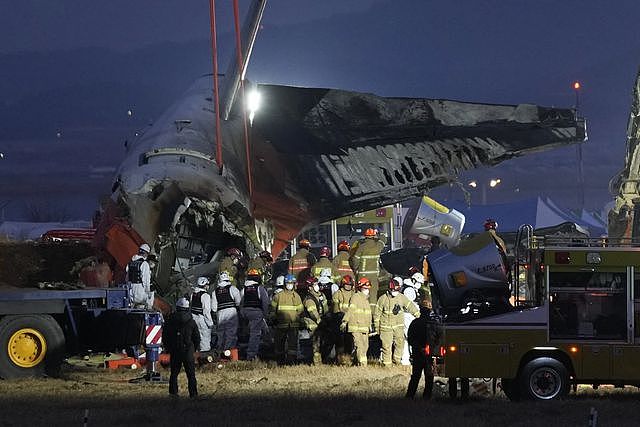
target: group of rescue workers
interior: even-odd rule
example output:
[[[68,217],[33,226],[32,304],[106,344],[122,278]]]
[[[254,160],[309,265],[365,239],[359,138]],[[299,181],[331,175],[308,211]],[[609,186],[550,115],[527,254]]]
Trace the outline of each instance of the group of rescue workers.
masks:
[[[383,366],[395,364],[414,365],[406,397],[414,397],[420,376],[425,375],[424,397],[430,397],[433,389],[432,359],[430,350],[438,341],[429,288],[422,273],[413,266],[406,277],[392,277],[386,291],[379,292],[380,256],[386,242],[385,236],[370,228],[365,231],[363,239],[354,243],[353,247],[345,240],[337,245],[338,253],[331,261],[331,249],[325,246],[320,249],[318,259],[311,253],[310,242],[305,239],[299,240],[297,251],[289,260],[288,273],[271,280],[273,259],[269,251],[262,251],[248,263],[244,283],[240,283],[238,266],[243,255],[238,248],[229,248],[220,263],[216,286],[211,289],[209,277],[199,277],[188,295],[176,301],[176,314],[170,318],[165,326],[166,344],[172,355],[171,364],[170,393],[177,393],[177,376],[183,364],[189,380],[190,396],[196,394],[194,352],[207,353],[215,349],[220,354],[237,354],[238,332],[242,318],[247,322],[249,337],[244,358],[251,360],[259,358],[262,340],[272,332],[275,359],[281,364],[292,364],[302,360],[312,364],[331,363],[367,366],[370,336],[380,335],[380,360]],[[133,303],[150,308],[154,295],[148,287],[149,267],[146,261],[150,247],[144,243],[128,265],[127,272],[132,289]],[[496,223],[492,221],[484,227],[495,236],[497,244],[505,244],[495,235]],[[174,331],[185,337],[176,339]]]

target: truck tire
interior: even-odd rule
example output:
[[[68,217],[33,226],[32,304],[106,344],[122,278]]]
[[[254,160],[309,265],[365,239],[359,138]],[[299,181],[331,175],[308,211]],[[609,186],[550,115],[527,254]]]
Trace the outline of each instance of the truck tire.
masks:
[[[550,400],[565,397],[568,393],[570,388],[568,371],[563,363],[551,357],[539,357],[527,363],[523,368],[519,377],[519,390],[521,398],[532,400]]]
[[[5,379],[44,375],[55,376],[59,375],[60,370],[65,354],[65,339],[63,331],[53,317],[46,315],[14,315],[4,317],[0,322],[0,377]]]

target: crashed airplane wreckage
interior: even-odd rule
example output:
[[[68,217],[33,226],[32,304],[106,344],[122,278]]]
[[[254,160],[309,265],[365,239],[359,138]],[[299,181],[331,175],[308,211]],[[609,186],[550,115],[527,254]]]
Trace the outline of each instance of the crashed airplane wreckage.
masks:
[[[111,207],[105,212],[95,242],[124,267],[142,240],[150,244],[158,258],[155,279],[160,294],[168,294],[180,280],[193,281],[198,275],[215,273],[222,250],[231,245],[245,249],[251,255],[264,248],[278,254],[305,226],[412,198],[452,180],[459,171],[500,162],[513,157],[586,140],[585,122],[573,110],[541,107],[533,105],[495,105],[415,98],[387,98],[342,90],[266,85],[256,85],[263,106],[252,114],[251,126],[245,121],[243,107],[234,102],[264,7],[264,1],[255,1],[243,33],[244,65],[232,65],[222,80],[224,98],[220,126],[217,130],[212,76],[203,76],[152,126],[127,146],[127,152],[114,181]]]
[[[220,175],[215,163],[214,116],[212,111],[210,78],[204,77],[194,85],[184,98],[130,146],[114,185],[114,198],[128,222],[143,240],[156,245],[160,261],[174,267],[176,257],[209,262],[214,253],[230,244],[246,246],[250,253],[264,248],[277,253],[307,225],[397,202],[425,193],[430,189],[447,182],[461,170],[496,164],[512,157],[585,140],[585,122],[581,119],[576,120],[572,110],[548,108],[531,105],[488,105],[441,100],[385,98],[345,91],[258,85],[265,106],[255,116],[250,131],[251,168],[248,168],[242,136],[242,120],[237,114],[224,123],[222,130],[224,166]],[[249,195],[247,171],[253,187]]]

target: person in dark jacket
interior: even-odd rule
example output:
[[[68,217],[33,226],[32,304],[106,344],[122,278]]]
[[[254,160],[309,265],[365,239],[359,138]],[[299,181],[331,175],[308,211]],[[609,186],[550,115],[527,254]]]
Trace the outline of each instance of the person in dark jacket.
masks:
[[[425,379],[425,386],[423,394],[423,398],[430,399],[432,395],[434,379],[432,367],[432,354],[439,342],[439,334],[437,329],[437,325],[433,317],[431,307],[431,301],[428,297],[421,302],[420,313],[420,317],[413,320],[409,327],[407,339],[411,350],[412,362],[412,374],[410,379],[405,397],[410,398],[414,398],[418,385],[423,372]]]
[[[174,396],[178,396],[178,389],[177,378],[183,366],[188,380],[189,397],[193,398],[197,397],[197,383],[195,373],[195,352],[200,344],[200,334],[197,325],[193,319],[189,309],[189,301],[185,298],[180,298],[176,304],[176,312],[169,318],[165,324],[163,332],[164,345],[170,354],[170,363],[171,371],[169,383],[169,393]]]

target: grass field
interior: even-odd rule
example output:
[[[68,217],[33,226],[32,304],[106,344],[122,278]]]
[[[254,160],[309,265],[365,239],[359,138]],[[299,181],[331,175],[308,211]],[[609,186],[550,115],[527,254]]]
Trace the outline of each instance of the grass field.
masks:
[[[535,403],[531,402],[510,403],[501,393],[485,397],[473,396],[467,401],[452,401],[436,388],[436,397],[430,401],[409,401],[403,398],[410,370],[402,367],[386,368],[375,366],[364,368],[347,368],[331,366],[313,367],[304,366],[286,367],[238,362],[219,369],[212,365],[198,369],[200,399],[169,398],[167,385],[140,385],[128,383],[128,379],[135,377],[135,371],[111,372],[89,368],[66,370],[62,379],[36,379],[0,381],[0,426],[82,425],[85,409],[89,410],[89,426],[118,425],[180,426],[197,425],[231,426],[238,425],[295,425],[299,426],[338,425],[376,426],[380,425],[503,426],[587,426],[590,407],[598,409],[599,426],[640,425],[640,393],[636,388],[591,390],[583,387],[563,401]],[[186,394],[185,377],[182,373],[180,384],[181,396]]]

